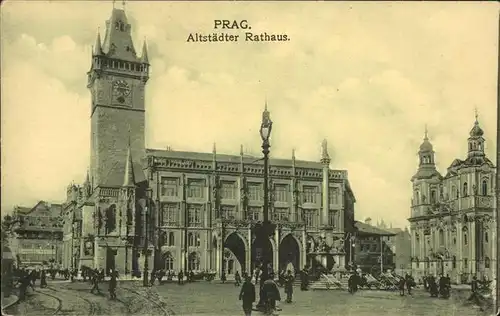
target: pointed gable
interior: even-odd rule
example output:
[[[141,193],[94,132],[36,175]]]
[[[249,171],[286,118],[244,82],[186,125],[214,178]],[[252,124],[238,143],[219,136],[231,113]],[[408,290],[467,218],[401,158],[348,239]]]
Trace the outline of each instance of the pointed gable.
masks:
[[[128,23],[128,20],[124,10],[115,8],[113,8],[111,17],[106,23],[106,32],[102,48],[104,54],[108,57],[123,60],[134,62],[139,62],[133,43],[131,32],[131,24]]]

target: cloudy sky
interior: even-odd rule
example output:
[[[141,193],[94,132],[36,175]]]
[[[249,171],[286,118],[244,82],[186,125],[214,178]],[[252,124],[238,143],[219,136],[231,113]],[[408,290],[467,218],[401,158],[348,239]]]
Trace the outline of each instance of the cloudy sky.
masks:
[[[248,153],[258,154],[260,141],[258,130],[266,97],[273,121],[272,156],[287,158],[295,147],[298,159],[319,160],[321,139],[328,139],[333,168],[346,169],[357,199],[356,218],[383,218],[397,226],[407,226],[411,189],[410,178],[416,170],[418,149],[426,123],[436,151],[439,169],[443,172],[455,158],[465,158],[468,133],[474,123],[474,107],[478,109],[480,122],[485,131],[488,155],[494,161],[495,144],[498,7],[496,3],[307,3],[237,2],[215,3],[147,2],[128,2],[126,8],[138,52],[147,37],[152,71],[147,91],[147,147],[152,148],[171,146],[177,150],[210,151],[215,140],[219,152],[237,154],[242,143]],[[98,28],[103,32],[112,7],[111,2],[3,2],[1,14],[2,213],[17,204],[29,206],[41,200],[64,201],[66,184],[83,181],[90,157],[90,95],[86,88],[86,73],[89,69],[91,50]],[[185,43],[190,32],[212,33],[214,19],[247,19],[254,33],[288,34],[290,41],[279,43]]]

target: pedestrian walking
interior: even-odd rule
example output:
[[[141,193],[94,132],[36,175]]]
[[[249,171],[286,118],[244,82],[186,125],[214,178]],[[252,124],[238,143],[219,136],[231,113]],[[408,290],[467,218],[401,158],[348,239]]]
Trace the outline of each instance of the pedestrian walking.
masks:
[[[400,293],[400,296],[404,296],[405,294],[405,283],[406,283],[404,278],[400,278],[402,279],[399,279],[398,285]]]
[[[236,270],[235,277],[235,286],[240,286],[241,282],[241,277],[238,270],[237,272]]]
[[[155,284],[156,278],[156,274],[157,274],[156,270],[154,270],[151,272],[150,279],[150,286],[153,286]]]
[[[117,273],[114,271],[112,271],[109,283],[109,287],[110,299],[112,300],[116,300],[117,296],[116,298],[117,277]]]
[[[269,315],[274,313],[276,309],[276,301],[281,301],[281,297],[279,289],[274,279],[274,273],[271,273],[268,279],[264,281],[262,291],[264,294],[264,312]]]
[[[100,294],[99,284],[100,278],[100,273],[97,272],[92,275],[92,284],[93,286],[90,292],[91,292],[93,295],[95,291]]]
[[[286,302],[288,303],[292,303],[293,290],[293,286],[295,279],[290,270],[289,271],[288,269],[287,274],[285,277],[285,292],[287,295]]]
[[[243,304],[242,305],[245,316],[250,316],[253,308],[253,304],[255,301],[256,297],[255,290],[255,286],[251,281],[251,277],[247,276],[242,286],[239,296],[239,300],[241,300]]]
[[[184,275],[182,270],[180,270],[180,272],[178,274],[178,284],[180,285],[184,284]]]
[[[41,273],[40,288],[46,288],[47,286],[47,277],[46,270],[42,270]]]

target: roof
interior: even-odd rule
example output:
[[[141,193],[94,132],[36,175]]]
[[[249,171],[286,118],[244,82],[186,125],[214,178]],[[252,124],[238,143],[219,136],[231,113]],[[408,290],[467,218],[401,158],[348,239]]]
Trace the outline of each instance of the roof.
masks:
[[[105,55],[109,57],[132,62],[138,62],[140,61],[136,54],[131,34],[131,26],[128,21],[125,11],[121,9],[113,8],[110,19],[106,23],[106,32],[102,46],[102,50]]]
[[[165,150],[157,149],[146,149],[147,156],[151,156],[167,158],[190,159],[204,161],[213,161],[214,157],[214,153],[193,152]],[[235,155],[221,154],[217,153],[215,156],[217,162],[241,163],[242,155]],[[295,167],[302,168],[315,168],[319,169],[323,167],[322,162],[298,160],[295,160]],[[269,163],[270,165],[283,166],[292,166],[294,160],[290,159],[270,158]],[[243,163],[245,164],[262,163],[261,157],[257,157],[248,155],[243,155]]]
[[[36,205],[31,208],[28,207],[18,206],[14,210],[16,214],[27,216],[43,216],[56,217],[61,215],[62,209],[62,204],[56,203],[51,203],[44,201],[39,201]]]
[[[106,175],[102,179],[99,184],[100,186],[109,187],[119,187],[123,186],[124,182],[124,178],[126,174],[126,167],[127,161],[123,161],[119,162],[116,162]],[[133,170],[135,183],[140,183],[146,180],[146,178],[144,174],[142,165],[137,162],[133,162]]]
[[[412,178],[413,179],[427,179],[431,178],[436,177],[441,179],[442,177],[440,173],[436,170],[434,166],[430,167],[420,167],[417,172]]]
[[[378,228],[358,221],[355,221],[355,225],[354,225],[358,234],[358,235],[365,236],[371,236],[375,235],[378,236],[395,236],[396,234],[387,230]]]

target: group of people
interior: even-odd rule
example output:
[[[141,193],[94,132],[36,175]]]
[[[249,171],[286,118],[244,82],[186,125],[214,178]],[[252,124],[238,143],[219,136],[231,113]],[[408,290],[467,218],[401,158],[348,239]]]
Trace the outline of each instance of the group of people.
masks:
[[[268,315],[273,313],[277,310],[276,301],[281,301],[281,295],[278,285],[275,281],[275,273],[269,268],[265,270],[261,267],[255,270],[254,274],[248,274],[243,271],[243,277],[244,281],[240,291],[239,298],[242,302],[243,311],[246,316],[251,315],[253,308],[253,304],[256,299],[256,293],[255,286],[252,282],[253,277],[255,277],[255,284],[259,284],[259,301],[256,306],[256,310],[263,312]],[[289,269],[288,271],[279,273],[279,277],[283,283],[284,288],[287,295],[286,302],[291,304],[293,295],[293,286],[295,279],[295,277]]]
[[[451,282],[449,275],[443,276],[445,275],[440,275],[439,279],[432,275],[423,278],[423,282],[425,290],[426,290],[430,293],[431,297],[436,297],[440,296],[444,298],[448,298],[450,296]]]
[[[406,273],[405,277],[399,279],[399,283],[398,285],[401,297],[405,295],[405,288],[407,291],[408,295],[409,295],[413,294],[411,292],[412,288],[416,286],[416,283],[414,279],[411,275],[407,274]]]
[[[17,285],[19,285],[19,300],[24,300],[26,296],[27,290],[29,287],[35,292],[36,282],[40,278],[40,288],[44,288],[47,287],[47,271],[44,269],[38,270],[34,269],[30,270],[24,269],[20,269],[14,272],[18,277],[17,281]]]

